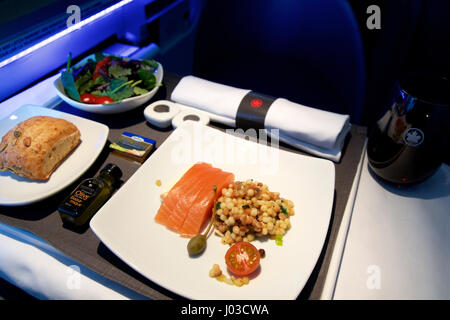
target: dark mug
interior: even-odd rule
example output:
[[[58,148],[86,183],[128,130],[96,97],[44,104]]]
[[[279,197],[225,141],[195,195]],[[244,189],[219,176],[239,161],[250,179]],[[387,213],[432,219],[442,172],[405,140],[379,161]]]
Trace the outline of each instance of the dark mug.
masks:
[[[447,78],[434,75],[416,74],[410,74],[395,84],[393,102],[385,114],[373,127],[369,132],[367,151],[370,169],[378,176],[389,182],[397,184],[412,184],[420,182],[431,176],[441,165],[450,147],[449,140],[450,114],[450,82]]]

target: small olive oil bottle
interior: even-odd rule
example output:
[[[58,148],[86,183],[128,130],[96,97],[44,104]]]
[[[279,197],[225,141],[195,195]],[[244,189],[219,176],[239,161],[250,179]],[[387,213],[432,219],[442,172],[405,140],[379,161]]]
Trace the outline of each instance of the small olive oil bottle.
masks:
[[[105,166],[96,177],[83,180],[67,198],[62,202],[58,208],[59,213],[64,224],[68,226],[77,227],[81,227],[85,225],[107,200],[113,192],[117,181],[122,177],[122,172],[119,167],[111,163]]]

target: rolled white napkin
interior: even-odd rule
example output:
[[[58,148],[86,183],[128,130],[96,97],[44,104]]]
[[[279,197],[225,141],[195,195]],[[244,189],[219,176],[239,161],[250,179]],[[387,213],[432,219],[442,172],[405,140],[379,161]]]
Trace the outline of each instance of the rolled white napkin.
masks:
[[[350,129],[349,115],[342,115],[305,106],[283,98],[279,98],[274,100],[266,114],[264,126],[268,134],[271,135],[271,129],[279,129],[279,140],[311,154],[338,162],[341,157],[341,152],[346,136]],[[193,76],[187,76],[182,78],[173,91],[171,97],[173,101],[202,110],[210,114],[212,121],[218,121],[235,127],[236,115],[241,101],[251,90],[237,88],[216,83]],[[226,119],[226,121],[219,120]]]

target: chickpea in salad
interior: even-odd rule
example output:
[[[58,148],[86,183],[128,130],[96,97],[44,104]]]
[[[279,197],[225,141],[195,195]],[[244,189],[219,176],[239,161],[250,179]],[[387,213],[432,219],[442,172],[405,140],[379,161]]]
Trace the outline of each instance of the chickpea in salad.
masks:
[[[244,241],[251,242],[257,238],[266,236],[272,238],[281,237],[291,228],[290,217],[295,214],[293,201],[280,197],[280,192],[271,192],[266,184],[249,180],[246,181],[237,181],[222,190],[222,195],[217,199],[215,225],[216,231],[221,237],[221,243],[230,245],[237,242]]]

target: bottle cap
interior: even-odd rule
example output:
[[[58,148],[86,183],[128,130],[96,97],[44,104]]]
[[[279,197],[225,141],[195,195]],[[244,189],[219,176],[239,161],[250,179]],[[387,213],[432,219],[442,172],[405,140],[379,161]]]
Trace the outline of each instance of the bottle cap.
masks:
[[[109,174],[117,180],[119,180],[122,176],[122,172],[118,166],[112,163],[109,163],[102,169],[100,173],[107,173]]]

